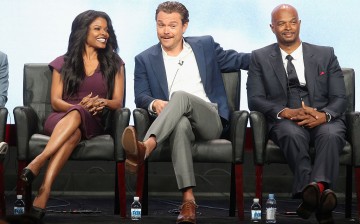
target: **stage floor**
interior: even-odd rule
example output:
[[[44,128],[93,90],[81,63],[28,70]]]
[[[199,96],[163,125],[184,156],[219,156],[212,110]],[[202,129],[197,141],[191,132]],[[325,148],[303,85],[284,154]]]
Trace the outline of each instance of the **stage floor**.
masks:
[[[113,215],[113,198],[110,196],[77,196],[60,196],[52,197],[49,201],[46,215],[44,219],[44,223],[49,224],[90,224],[101,223],[105,224],[132,223],[155,223],[159,224],[164,223],[175,223],[178,212],[179,201],[180,197],[176,196],[172,197],[166,196],[149,196],[149,216],[143,216],[140,222],[131,221],[129,217],[130,207],[132,199],[129,195],[127,198],[127,214],[128,218],[124,219],[116,215]],[[245,198],[245,220],[241,222],[235,217],[228,217],[228,197],[224,196],[217,196],[213,197],[201,196],[196,199],[199,206],[197,210],[197,223],[211,224],[232,223],[250,223],[250,216],[249,212],[252,201],[252,198]],[[287,198],[277,198],[277,224],[317,223],[314,215],[307,220],[300,219],[296,216],[286,216],[285,212],[295,211],[300,201]],[[353,219],[344,219],[344,205],[340,199],[339,204],[334,213],[335,223],[343,224],[352,223],[358,223],[354,218],[357,215],[356,210],[356,203],[353,206]],[[11,216],[13,209],[13,204],[15,200],[15,196],[7,196],[7,214]]]

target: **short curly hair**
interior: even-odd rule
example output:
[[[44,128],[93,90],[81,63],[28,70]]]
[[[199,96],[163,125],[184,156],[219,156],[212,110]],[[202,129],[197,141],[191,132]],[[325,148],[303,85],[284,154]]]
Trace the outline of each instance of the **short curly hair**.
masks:
[[[186,7],[181,3],[174,1],[167,1],[162,3],[161,3],[156,10],[155,20],[157,20],[157,16],[160,11],[162,11],[166,13],[171,13],[176,12],[180,14],[182,18],[182,23],[184,24],[188,22],[189,22],[189,13]]]

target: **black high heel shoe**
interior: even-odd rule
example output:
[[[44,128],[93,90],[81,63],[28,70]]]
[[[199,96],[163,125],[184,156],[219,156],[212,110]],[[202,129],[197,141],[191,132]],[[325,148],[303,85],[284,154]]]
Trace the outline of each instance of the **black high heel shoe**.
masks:
[[[28,184],[31,184],[34,179],[35,179],[36,175],[28,168],[24,168],[22,171],[21,176],[20,174],[20,179],[24,182]]]
[[[30,210],[30,213],[28,213],[32,216],[38,218],[36,219],[41,219],[45,216],[46,212],[46,209],[43,209],[38,207],[32,206]]]

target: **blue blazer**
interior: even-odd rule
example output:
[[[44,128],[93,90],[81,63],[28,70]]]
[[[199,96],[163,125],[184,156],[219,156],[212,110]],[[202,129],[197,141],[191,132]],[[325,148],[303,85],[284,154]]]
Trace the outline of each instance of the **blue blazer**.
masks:
[[[221,72],[225,72],[236,71],[241,69],[248,70],[250,61],[250,53],[239,53],[233,50],[223,50],[218,43],[214,42],[214,39],[210,36],[203,36],[199,37],[187,37],[183,39],[190,45],[194,53],[197,63],[203,85],[206,93],[211,102],[218,104],[219,115],[223,118],[229,120],[229,110],[227,102],[226,94],[221,74]],[[164,62],[162,54],[161,44],[159,43],[144,51],[135,57],[135,78],[134,82],[135,98],[135,103],[138,108],[148,109],[149,104],[156,99],[168,101],[169,97],[168,86]]]
[[[248,74],[247,88],[247,92],[249,109],[261,112],[266,116],[268,120],[273,122],[277,120],[277,114],[287,106],[287,75],[284,67],[280,50],[278,44],[273,44],[266,47],[253,51],[251,58],[251,63]],[[302,42],[305,73],[306,85],[308,89],[309,95],[310,106],[331,114],[332,119],[341,118],[346,109],[346,96],[344,78],[336,56],[333,49],[334,48],[314,45]]]
[[[5,106],[6,102],[7,102],[8,98],[7,99],[8,94],[9,80],[8,82],[9,76],[9,69],[7,55],[4,53],[0,51],[0,105],[1,107]]]

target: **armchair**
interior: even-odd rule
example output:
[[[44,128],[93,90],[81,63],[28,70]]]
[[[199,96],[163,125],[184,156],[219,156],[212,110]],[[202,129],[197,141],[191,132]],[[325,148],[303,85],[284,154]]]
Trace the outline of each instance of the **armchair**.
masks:
[[[351,217],[352,195],[352,165],[355,169],[356,173],[356,186],[358,209],[360,215],[360,156],[359,152],[360,150],[360,140],[358,134],[360,131],[360,112],[354,112],[355,108],[355,73],[353,69],[349,68],[342,68],[346,88],[347,106],[346,114],[347,128],[346,144],[340,156],[340,165],[346,166],[346,181],[345,204],[345,217],[347,218]],[[263,168],[265,164],[279,163],[280,164],[287,164],[284,155],[277,145],[272,141],[268,139],[267,129],[267,125],[265,117],[262,113],[255,111],[250,111],[250,122],[252,130],[254,153],[254,161],[256,168],[256,197],[262,199],[262,184]],[[313,147],[310,147],[310,154],[313,159],[315,155],[315,151]]]
[[[4,171],[3,162],[5,158],[6,154],[7,153],[0,153],[0,217],[6,215],[6,207],[5,200],[4,187]],[[0,142],[4,142],[5,140],[5,136],[6,124],[7,120],[8,112],[7,108],[3,107],[0,107]]]
[[[29,162],[42,152],[50,137],[43,134],[43,126],[47,117],[52,110],[50,100],[50,91],[52,78],[51,71],[47,64],[25,64],[24,68],[23,91],[23,106],[15,107],[14,112],[15,121],[17,136],[17,141],[18,177],[23,169]],[[115,204],[114,213],[126,217],[126,198],[125,175],[125,165],[124,167],[125,156],[120,139],[123,131],[129,124],[130,114],[130,110],[126,108],[122,108],[113,112],[109,112],[106,117],[106,129],[108,134],[100,135],[88,140],[82,140],[73,152],[69,159],[74,160],[87,161],[92,160],[115,161],[116,166],[115,171]],[[18,178],[17,192],[25,195],[26,207],[28,210],[32,202],[31,201],[31,186],[27,186]]]
[[[240,72],[225,73],[222,75],[228,99],[229,106],[231,112],[230,127],[226,138],[200,142],[196,141],[193,147],[193,161],[196,163],[228,163],[231,167],[231,176],[230,203],[229,216],[235,216],[235,208],[238,207],[238,217],[242,220],[244,219],[243,184],[243,167],[245,134],[248,118],[248,111],[239,111],[240,99],[240,85],[241,81]],[[149,163],[158,162],[171,162],[171,156],[165,151],[169,151],[169,144],[164,145],[160,150],[154,150],[144,165],[141,167],[137,177],[137,195],[141,198],[143,209],[143,214],[147,216],[148,210],[148,167]],[[139,140],[143,140],[146,133],[151,124],[151,119],[147,111],[143,109],[138,108],[133,111],[134,122]]]

